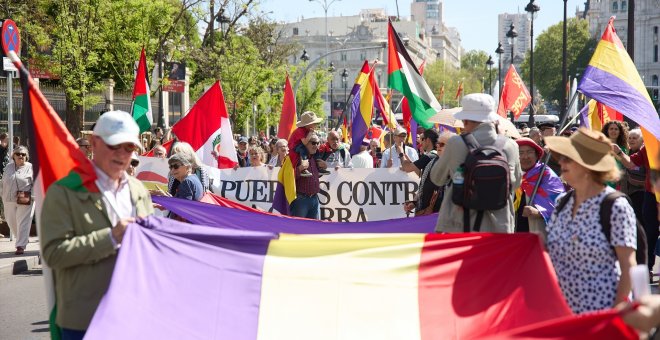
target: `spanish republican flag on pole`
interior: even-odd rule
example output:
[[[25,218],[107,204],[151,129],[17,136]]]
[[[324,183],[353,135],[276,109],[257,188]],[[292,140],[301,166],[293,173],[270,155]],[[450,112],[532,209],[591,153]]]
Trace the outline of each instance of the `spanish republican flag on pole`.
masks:
[[[142,133],[150,130],[153,122],[153,118],[151,105],[149,88],[146,70],[146,57],[144,48],[142,48],[137,70],[136,75],[133,92],[132,99],[133,100],[131,112],[133,117],[140,129],[140,133]]]
[[[33,187],[33,193],[35,197],[35,211],[38,234],[41,235],[41,229],[49,227],[42,225],[41,211],[47,190],[56,183],[78,192],[99,192],[96,182],[96,174],[92,163],[81,150],[57,114],[40,91],[15,53],[11,52],[9,56],[19,71],[23,97],[23,105],[22,112],[28,131],[28,142],[35,179]],[[51,335],[51,339],[60,339],[60,330],[55,323],[56,313],[56,305],[52,272],[45,262],[42,266],[45,283]]]
[[[388,37],[388,87],[399,91],[407,98],[413,118],[424,128],[430,128],[434,125],[427,120],[441,110],[441,107],[428,85],[421,75],[418,69],[407,52],[403,43],[396,32],[391,22],[389,22]]]
[[[650,166],[654,169],[658,169],[657,155],[659,150],[660,128],[660,120],[641,78],[633,62],[615,32],[613,25],[614,16],[609,22],[602,36],[578,86],[578,90],[587,96],[624,115],[640,125]]]

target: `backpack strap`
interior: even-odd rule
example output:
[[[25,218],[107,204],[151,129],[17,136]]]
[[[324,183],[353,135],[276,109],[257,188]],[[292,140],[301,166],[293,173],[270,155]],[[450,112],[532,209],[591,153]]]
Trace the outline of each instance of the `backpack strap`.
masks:
[[[556,210],[558,215],[565,206],[566,206],[569,200],[572,196],[574,194],[574,190],[570,190],[560,199],[559,200],[555,208],[555,212]]]
[[[466,133],[461,135],[461,137],[466,145],[470,153],[480,147],[480,145],[472,133]]]
[[[611,218],[613,205],[616,200],[621,197],[625,197],[630,203],[630,200],[627,195],[619,191],[615,191],[605,196],[600,206],[600,223],[602,227],[602,230],[605,235],[609,244],[611,241]]]

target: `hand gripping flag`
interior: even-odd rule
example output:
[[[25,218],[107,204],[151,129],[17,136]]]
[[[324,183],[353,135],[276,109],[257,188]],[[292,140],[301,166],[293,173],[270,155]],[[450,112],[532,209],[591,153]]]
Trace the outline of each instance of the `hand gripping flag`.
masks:
[[[144,48],[142,48],[138,65],[132,97],[132,106],[131,113],[133,117],[140,129],[140,133],[149,131],[153,122],[153,118],[151,106],[150,95],[146,70],[146,57]]]
[[[277,136],[279,138],[288,140],[291,134],[295,129],[296,119],[296,108],[295,95],[292,89],[289,79],[288,73],[285,80],[284,95],[281,113]]]
[[[514,66],[511,65],[506,75],[498,107],[498,114],[503,117],[507,117],[506,110],[513,112],[515,118],[519,117],[523,111],[531,101],[531,97],[524,83],[518,74]]]
[[[640,125],[651,168],[658,169],[657,155],[660,150],[658,143],[660,136],[660,120],[641,78],[635,66],[615,32],[612,16],[602,36],[578,86],[578,90],[587,96],[628,117]]]
[[[233,138],[231,126],[225,103],[224,95],[218,80],[202,96],[182,119],[173,126],[172,130],[179,140],[190,144],[204,164],[214,167],[222,168],[233,168],[238,162],[236,152],[233,143]]]
[[[441,107],[428,85],[417,68],[406,50],[405,46],[394,29],[393,24],[389,21],[388,26],[388,87],[400,91],[408,100],[413,117],[423,128],[431,128],[434,124],[427,120],[441,110]]]

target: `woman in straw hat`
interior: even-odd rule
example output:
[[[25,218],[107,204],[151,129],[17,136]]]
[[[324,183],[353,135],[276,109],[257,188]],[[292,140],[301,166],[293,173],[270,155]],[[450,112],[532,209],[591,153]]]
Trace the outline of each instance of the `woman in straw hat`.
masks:
[[[601,204],[607,195],[616,191],[605,184],[609,181],[616,181],[619,176],[619,170],[611,153],[611,143],[607,137],[601,133],[581,128],[569,138],[565,137],[545,137],[546,146],[558,160],[561,167],[561,176],[574,190],[565,201],[565,205],[558,204],[547,227],[547,245],[549,254],[555,268],[560,286],[567,301],[574,313],[581,313],[608,308],[628,298],[631,288],[629,269],[636,264],[635,253],[637,242],[635,215],[633,209],[623,196],[615,200],[611,211],[611,233],[609,242],[603,231],[599,215]],[[562,202],[563,195],[558,198],[558,202]]]

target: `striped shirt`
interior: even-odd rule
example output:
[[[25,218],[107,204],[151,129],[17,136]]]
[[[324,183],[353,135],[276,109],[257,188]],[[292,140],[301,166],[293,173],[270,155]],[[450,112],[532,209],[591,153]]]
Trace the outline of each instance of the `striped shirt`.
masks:
[[[308,196],[312,196],[318,194],[320,189],[319,180],[319,173],[316,162],[312,156],[310,155],[308,171],[312,173],[312,176],[304,177],[300,175],[300,171],[298,167],[296,167],[295,172],[295,176],[296,190],[297,194],[302,194]]]

